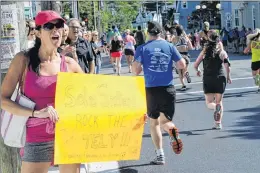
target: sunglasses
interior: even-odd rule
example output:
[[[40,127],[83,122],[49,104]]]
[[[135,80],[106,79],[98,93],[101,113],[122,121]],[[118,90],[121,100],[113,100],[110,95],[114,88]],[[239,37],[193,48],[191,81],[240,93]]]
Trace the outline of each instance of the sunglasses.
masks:
[[[43,29],[47,31],[49,31],[55,28],[53,27],[56,27],[56,29],[64,28],[64,22],[62,21],[60,21],[55,24],[51,23],[47,23],[43,25]]]

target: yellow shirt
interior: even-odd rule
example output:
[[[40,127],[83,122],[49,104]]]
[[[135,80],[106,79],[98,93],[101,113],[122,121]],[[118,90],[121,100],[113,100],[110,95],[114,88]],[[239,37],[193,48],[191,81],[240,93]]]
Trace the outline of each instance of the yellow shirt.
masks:
[[[260,41],[252,41],[251,46],[252,58],[252,62],[255,62],[260,61]]]

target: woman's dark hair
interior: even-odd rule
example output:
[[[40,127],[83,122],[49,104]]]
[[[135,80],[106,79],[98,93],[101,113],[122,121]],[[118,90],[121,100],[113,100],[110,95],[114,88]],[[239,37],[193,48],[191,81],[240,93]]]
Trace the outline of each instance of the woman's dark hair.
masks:
[[[183,25],[178,25],[177,24],[176,29],[177,36],[181,36],[184,32],[184,30],[182,26]]]
[[[38,53],[39,53],[39,49],[41,45],[41,41],[40,38],[36,37],[35,43],[34,47],[33,47],[26,52],[25,51],[25,55],[29,58],[28,68],[29,70],[33,70],[34,72],[38,74],[39,72],[39,66],[41,61],[40,60]]]
[[[250,39],[250,41],[254,41],[258,39],[260,35],[260,33],[258,33],[258,34]]]
[[[218,34],[216,32],[212,32],[209,36],[209,40],[207,42],[205,46],[206,49],[205,52],[206,50],[205,55],[206,57],[215,58],[215,55],[219,53],[218,52],[217,46],[219,42],[219,38],[220,39]]]
[[[164,24],[164,30],[166,31],[170,31],[171,27],[171,25],[170,24],[166,24],[165,26]]]
[[[176,27],[171,27],[169,30],[170,34],[172,35],[176,35]]]
[[[162,33],[163,29],[159,23],[154,21],[150,22],[148,22],[147,25],[148,25],[147,30],[148,33],[153,36],[158,36],[158,34]]]

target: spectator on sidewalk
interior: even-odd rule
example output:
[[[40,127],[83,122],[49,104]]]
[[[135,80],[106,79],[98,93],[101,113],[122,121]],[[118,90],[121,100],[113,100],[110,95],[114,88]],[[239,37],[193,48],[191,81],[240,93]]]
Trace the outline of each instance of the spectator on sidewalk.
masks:
[[[146,37],[145,39],[145,34],[142,30],[141,26],[138,26],[138,30],[136,32],[134,36],[136,43],[135,48],[136,48],[141,45],[145,43]]]
[[[76,47],[74,46],[72,46],[67,43],[66,42],[66,41],[68,37],[69,32],[69,28],[68,25],[64,24],[64,28],[62,36],[62,40],[61,45],[58,49],[58,53],[60,53],[62,55],[67,56],[72,58],[77,62],[78,62],[78,58],[76,52]]]
[[[97,31],[93,31],[91,37],[92,41],[91,39],[91,45],[93,50],[93,54],[95,58],[95,74],[99,74],[100,72],[102,61],[101,53],[103,50],[104,49],[101,42],[98,38],[98,33]]]
[[[92,50],[90,43],[83,38],[78,36],[81,28],[79,19],[73,18],[68,21],[69,31],[69,33],[67,41],[66,41],[69,45],[77,47],[76,48],[76,50],[78,58],[78,62],[80,66],[85,73],[94,73],[95,67],[94,58]]]
[[[33,20],[29,20],[28,22],[27,20],[26,27],[28,28],[27,41],[27,49],[29,49],[33,47],[35,43],[36,35],[36,28],[35,21]]]

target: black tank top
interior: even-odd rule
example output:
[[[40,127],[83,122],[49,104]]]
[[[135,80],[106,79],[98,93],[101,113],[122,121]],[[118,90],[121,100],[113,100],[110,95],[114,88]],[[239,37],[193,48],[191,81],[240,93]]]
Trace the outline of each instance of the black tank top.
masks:
[[[206,77],[212,77],[225,76],[224,74],[223,65],[222,67],[223,62],[221,58],[220,57],[220,53],[218,53],[214,55],[215,57],[204,56],[206,57],[203,60],[203,70],[204,68],[203,76]]]

